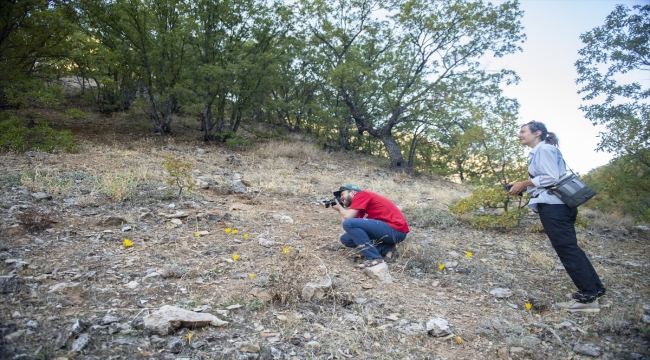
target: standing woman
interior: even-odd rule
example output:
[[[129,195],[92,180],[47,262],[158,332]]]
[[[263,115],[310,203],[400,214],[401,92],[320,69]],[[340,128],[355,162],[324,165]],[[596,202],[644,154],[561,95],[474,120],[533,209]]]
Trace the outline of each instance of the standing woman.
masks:
[[[557,196],[549,193],[547,189],[557,183],[560,177],[564,176],[566,172],[566,165],[561,153],[558,148],[558,139],[556,135],[548,132],[545,125],[541,122],[531,121],[521,127],[518,137],[522,145],[526,145],[532,149],[529,154],[529,180],[513,183],[508,193],[514,195],[525,190],[531,198],[528,207],[537,212],[545,231],[568,274],[578,290],[573,296],[573,301],[555,304],[559,307],[574,312],[600,312],[600,307],[597,298],[605,294],[605,289],[592,265],[582,249],[578,246],[575,229],[575,223],[578,212],[577,208],[571,208],[562,202]]]

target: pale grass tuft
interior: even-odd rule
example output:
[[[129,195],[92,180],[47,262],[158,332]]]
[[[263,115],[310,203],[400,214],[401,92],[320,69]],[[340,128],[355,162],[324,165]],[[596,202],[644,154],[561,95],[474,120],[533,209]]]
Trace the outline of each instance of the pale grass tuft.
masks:
[[[580,209],[580,216],[587,218],[589,220],[590,226],[598,228],[627,228],[633,226],[634,224],[633,218],[629,216],[621,216],[611,213],[604,213],[598,210],[588,209]]]
[[[554,259],[548,256],[545,252],[537,250],[532,250],[528,255],[528,262],[535,267],[542,269],[549,269],[553,267],[555,263]]]
[[[70,190],[72,183],[69,179],[65,179],[57,170],[36,170],[32,171],[22,171],[20,181],[22,185],[27,187],[30,191],[35,192],[43,191],[50,194],[61,195],[67,194]]]
[[[100,192],[101,192],[110,198],[117,201],[122,201],[129,197],[136,188],[138,184],[139,180],[135,173],[132,171],[128,171],[124,172],[119,172],[100,175],[97,179],[97,185]]]

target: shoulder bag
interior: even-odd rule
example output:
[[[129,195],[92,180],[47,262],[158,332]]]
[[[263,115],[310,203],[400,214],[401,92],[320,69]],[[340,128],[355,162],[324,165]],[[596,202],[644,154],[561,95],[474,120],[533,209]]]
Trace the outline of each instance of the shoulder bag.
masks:
[[[570,174],[567,174],[548,190],[549,194],[554,194],[568,206],[574,208],[583,204],[596,195],[596,192],[579,179],[579,177],[570,169]]]

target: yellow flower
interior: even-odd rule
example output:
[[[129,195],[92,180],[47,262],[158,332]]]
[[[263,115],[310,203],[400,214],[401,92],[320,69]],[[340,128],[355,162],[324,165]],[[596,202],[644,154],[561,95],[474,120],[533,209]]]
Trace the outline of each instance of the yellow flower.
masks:
[[[238,230],[234,229],[232,229],[231,233],[234,235],[238,233]]]
[[[195,336],[194,333],[188,333],[187,335],[183,337],[186,341],[190,342],[193,337]]]
[[[458,344],[462,344],[463,342],[462,338],[459,336],[456,337],[456,341]]]
[[[472,257],[473,253],[472,255],[472,252],[468,252],[470,251],[466,252],[466,256],[468,259]]]
[[[125,238],[123,242],[123,246],[126,247],[131,247],[132,245],[132,241],[126,238]]]
[[[195,232],[194,235],[195,237],[199,237],[200,236],[199,232]]]
[[[227,233],[230,233],[231,232],[231,228],[226,228],[223,230]]]
[[[439,270],[441,270],[442,271],[445,267],[445,265],[443,264],[439,264],[441,265],[438,265]]]
[[[249,274],[249,278],[252,279],[256,278],[255,277],[255,274]]]
[[[288,254],[290,252],[290,248],[288,247],[283,247],[282,251],[284,255],[285,254]]]
[[[532,303],[528,302],[526,302],[525,305],[526,310],[530,310],[532,307]]]
[[[248,233],[244,233],[243,236],[245,239],[248,239],[249,235]]]
[[[237,254],[233,254],[233,260],[236,261],[238,260],[240,256]]]

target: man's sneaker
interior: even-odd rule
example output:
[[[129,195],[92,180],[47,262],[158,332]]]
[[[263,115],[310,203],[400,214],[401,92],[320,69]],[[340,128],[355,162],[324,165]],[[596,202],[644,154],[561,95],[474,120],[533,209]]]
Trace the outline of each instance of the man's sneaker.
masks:
[[[570,300],[572,301],[557,303],[556,306],[570,312],[590,312],[594,313],[600,311],[599,303],[597,299],[589,303],[582,303],[575,300]]]
[[[598,301],[600,309],[601,308],[609,308],[611,305],[611,303],[608,298],[604,297],[598,297]]]

